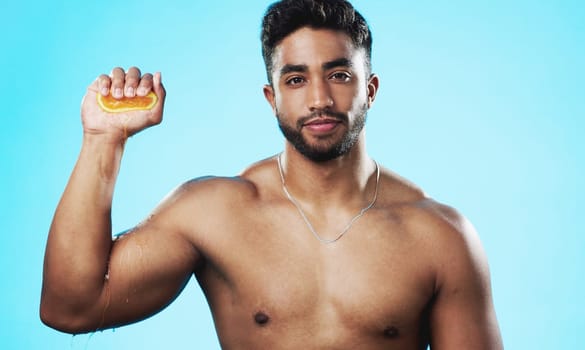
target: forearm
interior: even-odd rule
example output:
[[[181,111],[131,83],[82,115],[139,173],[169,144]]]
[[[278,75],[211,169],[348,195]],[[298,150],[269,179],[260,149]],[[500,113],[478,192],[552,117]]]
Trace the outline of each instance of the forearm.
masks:
[[[57,307],[66,313],[65,304],[73,312],[93,303],[101,295],[107,270],[112,241],[111,236],[111,206],[114,187],[123,151],[123,144],[98,135],[85,135],[79,158],[55,213],[49,234],[45,256],[42,301],[42,307],[48,308]]]

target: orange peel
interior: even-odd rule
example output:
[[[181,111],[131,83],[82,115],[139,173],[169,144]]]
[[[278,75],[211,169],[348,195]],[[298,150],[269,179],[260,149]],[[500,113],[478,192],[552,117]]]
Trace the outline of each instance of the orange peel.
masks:
[[[99,93],[97,95],[97,102],[101,109],[107,112],[116,113],[140,110],[148,110],[154,107],[158,100],[157,95],[151,91],[146,96],[124,97],[120,99],[116,99],[109,94],[106,97]]]

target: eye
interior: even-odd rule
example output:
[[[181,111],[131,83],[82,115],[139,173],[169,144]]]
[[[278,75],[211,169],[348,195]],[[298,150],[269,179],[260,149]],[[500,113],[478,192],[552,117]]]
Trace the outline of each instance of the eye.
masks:
[[[290,78],[288,78],[285,82],[285,84],[291,86],[296,86],[301,84],[304,82],[304,78],[303,78],[299,76],[294,76]]]
[[[351,76],[349,73],[345,72],[336,72],[330,75],[330,79],[331,79],[338,82],[346,82],[350,81],[351,77]]]

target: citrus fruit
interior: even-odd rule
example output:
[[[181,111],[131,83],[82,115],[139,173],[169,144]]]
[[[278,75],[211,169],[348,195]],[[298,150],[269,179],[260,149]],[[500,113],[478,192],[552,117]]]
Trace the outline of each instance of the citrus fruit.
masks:
[[[152,108],[156,103],[158,99],[156,94],[151,91],[145,96],[125,97],[120,99],[116,99],[110,95],[104,96],[101,94],[97,93],[97,102],[100,107],[106,112],[115,113],[131,111],[138,110],[147,110]]]

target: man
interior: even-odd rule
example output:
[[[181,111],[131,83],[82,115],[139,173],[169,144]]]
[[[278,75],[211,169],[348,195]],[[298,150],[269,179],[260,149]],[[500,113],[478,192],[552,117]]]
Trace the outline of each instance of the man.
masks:
[[[284,152],[255,164],[235,178],[202,178],[185,183],[164,200],[148,219],[117,239],[111,240],[110,210],[114,185],[127,137],[161,122],[165,94],[160,74],[142,74],[137,68],[113,70],[110,76],[102,75],[90,86],[82,104],[83,142],[79,159],[57,209],[47,242],[41,310],[42,320],[51,327],[74,334],[136,322],[161,310],[176,297],[194,273],[210,304],[221,346],[226,349],[425,349],[430,343],[431,349],[498,349],[502,347],[492,301],[487,263],[479,241],[471,225],[454,210],[429,199],[420,189],[373,161],[366,153],[364,128],[366,113],[375,100],[380,80],[370,69],[371,35],[364,18],[345,0],[284,0],[270,6],[263,20],[262,44],[269,82],[263,90],[286,139]],[[117,98],[146,95],[152,89],[160,99],[152,110],[110,114],[101,110],[96,103],[97,93]]]

